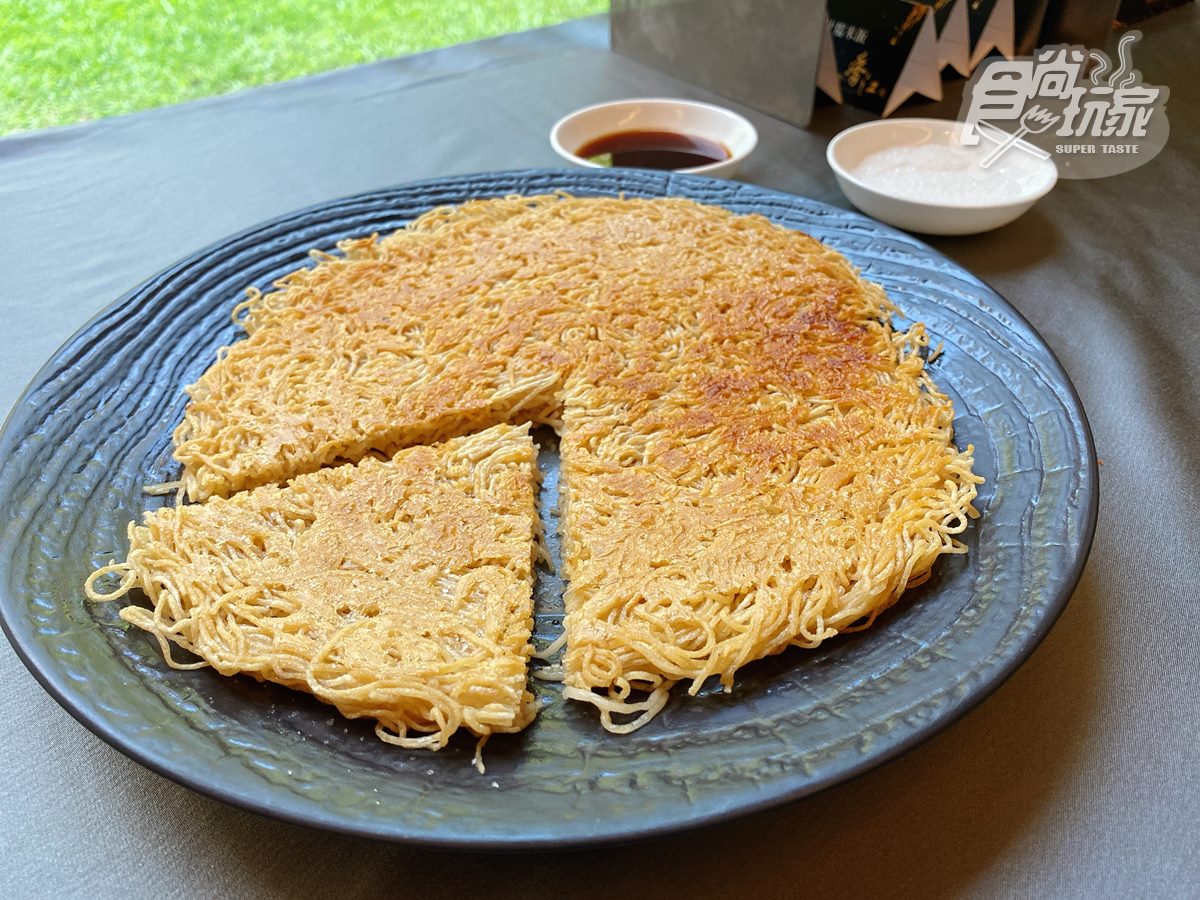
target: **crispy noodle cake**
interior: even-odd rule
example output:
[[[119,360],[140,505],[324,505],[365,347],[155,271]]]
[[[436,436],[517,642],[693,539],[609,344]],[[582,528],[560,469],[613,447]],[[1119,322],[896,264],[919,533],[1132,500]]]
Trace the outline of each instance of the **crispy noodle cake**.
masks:
[[[530,648],[532,572],[541,531],[535,507],[535,449],[525,427],[499,426],[465,437],[296,477],[283,487],[268,485],[224,499],[156,510],[130,526],[127,561],[101,568],[87,581],[91,599],[115,599],[136,588],[145,593],[151,608],[132,604],[121,611],[122,618],[156,636],[169,663],[181,669],[210,665],[223,675],[245,674],[311,693],[351,718],[373,717],[380,739],[405,747],[440,748],[459,727],[480,737],[522,729],[536,712],[525,682]],[[201,658],[197,663],[177,663],[171,656],[172,642]],[[106,594],[95,589],[97,579],[119,572],[121,583]]]
[[[190,403],[175,436],[184,489],[197,499],[279,482],[342,460],[471,432],[498,422],[550,424],[560,432],[566,620],[565,695],[597,705],[609,730],[627,731],[648,721],[680,680],[693,692],[714,675],[728,688],[739,666],[792,645],[811,647],[840,632],[868,625],[907,588],[927,578],[938,555],[965,552],[954,536],[965,528],[980,479],[972,473],[972,452],[952,442],[953,408],[926,373],[924,327],[895,331],[891,302],[837,253],[810,237],[767,221],[680,199],[577,198],[556,196],[498,198],[433,210],[391,236],[350,241],[235,310],[246,331],[190,389]]]

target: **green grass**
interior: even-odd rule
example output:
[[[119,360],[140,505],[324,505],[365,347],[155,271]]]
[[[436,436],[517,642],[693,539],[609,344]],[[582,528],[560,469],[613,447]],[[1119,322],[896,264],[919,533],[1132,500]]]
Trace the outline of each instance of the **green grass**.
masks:
[[[607,0],[125,0],[0,0],[0,134],[117,115],[375,60],[559,22],[607,10]]]

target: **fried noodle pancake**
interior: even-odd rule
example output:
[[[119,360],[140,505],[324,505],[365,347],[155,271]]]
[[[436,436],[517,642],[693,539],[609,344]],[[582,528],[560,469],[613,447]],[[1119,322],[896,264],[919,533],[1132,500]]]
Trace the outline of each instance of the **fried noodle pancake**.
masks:
[[[893,330],[894,305],[839,254],[804,233],[683,199],[577,198],[557,195],[483,200],[431,211],[391,236],[353,240],[239,305],[234,315],[247,330],[189,390],[191,401],[174,438],[187,494],[198,499],[276,483],[336,462],[475,431],[498,422],[550,424],[560,432],[566,617],[565,695],[597,705],[606,728],[624,732],[645,724],[680,680],[693,692],[714,675],[728,688],[739,666],[790,646],[813,647],[835,634],[868,625],[906,589],[926,578],[939,555],[966,551],[954,537],[976,513],[972,451],[952,444],[953,406],[926,373],[924,326]]]

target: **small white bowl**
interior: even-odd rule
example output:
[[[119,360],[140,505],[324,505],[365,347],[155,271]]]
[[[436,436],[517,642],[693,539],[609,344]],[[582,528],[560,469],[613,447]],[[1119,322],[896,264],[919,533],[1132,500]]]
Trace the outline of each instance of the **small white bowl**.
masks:
[[[577,155],[576,151],[597,138],[617,132],[637,130],[668,131],[705,138],[721,144],[730,154],[729,159],[674,171],[701,174],[719,178],[731,178],[757,145],[757,131],[747,119],[727,109],[702,102],[663,98],[644,98],[601,103],[580,109],[559,120],[550,131],[550,144],[561,157],[580,167],[605,168]]]
[[[842,131],[828,144],[826,158],[847,198],[863,212],[902,229],[936,235],[965,235],[991,230],[1015,220],[1052,189],[1057,180],[1057,169],[1052,159],[1041,159],[1027,151],[1029,144],[1009,148],[987,169],[971,164],[969,177],[979,180],[981,188],[998,186],[986,184],[987,179],[1003,179],[1012,188],[1002,200],[978,201],[927,197],[916,198],[883,186],[855,171],[865,158],[878,151],[905,146],[940,145],[981,160],[997,144],[981,138],[979,148],[963,148],[959,140],[964,125],[954,120],[908,118],[871,121]]]

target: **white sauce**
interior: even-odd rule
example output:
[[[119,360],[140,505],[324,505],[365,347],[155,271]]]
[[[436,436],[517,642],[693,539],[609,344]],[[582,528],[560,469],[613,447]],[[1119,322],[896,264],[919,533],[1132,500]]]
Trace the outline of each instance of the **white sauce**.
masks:
[[[979,163],[990,151],[992,144],[983,141],[983,146],[970,147],[929,144],[892,147],[869,154],[852,170],[852,174],[871,188],[898,198],[922,202],[961,205],[987,205],[1018,201],[1029,193],[1029,179],[1020,177],[1025,172],[1013,171],[1015,167],[1006,157],[1019,155],[1022,151],[1015,148],[1009,150],[989,168],[982,168]]]

